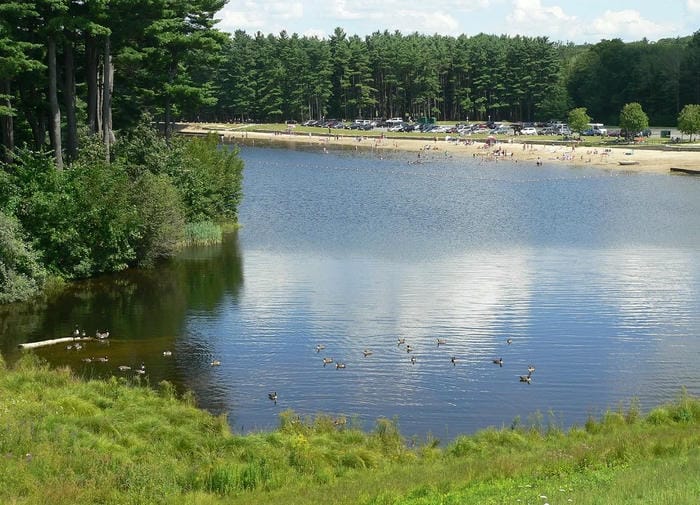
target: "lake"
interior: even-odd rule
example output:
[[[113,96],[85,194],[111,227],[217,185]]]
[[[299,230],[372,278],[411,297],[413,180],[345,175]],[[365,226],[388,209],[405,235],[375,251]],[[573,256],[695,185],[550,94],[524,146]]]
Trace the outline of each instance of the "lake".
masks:
[[[73,285],[63,292],[40,302],[0,307],[0,349],[8,361],[18,358],[17,343],[69,335],[76,324],[92,335],[98,329],[110,329],[109,345],[95,342],[78,351],[57,346],[36,351],[54,365],[68,364],[87,377],[134,374],[117,370],[118,365],[146,368],[145,382],[155,385],[164,378],[195,394],[199,405],[217,414],[226,413],[236,433],[275,428],[280,411],[291,409],[302,415],[330,414],[370,430],[378,417],[396,418],[403,435],[447,439],[489,426],[510,426],[512,422],[554,424],[567,427],[636,399],[644,410],[677,398],[683,387],[697,397],[700,387],[700,178],[571,167],[449,158],[438,152],[416,164],[414,154],[360,151],[324,152],[316,148],[241,147],[245,164],[244,201],[240,211],[241,229],[216,247],[191,248],[156,270],[127,272]],[[530,383],[519,381],[533,365]],[[108,363],[82,361],[107,356]],[[276,390],[276,404],[267,396]]]

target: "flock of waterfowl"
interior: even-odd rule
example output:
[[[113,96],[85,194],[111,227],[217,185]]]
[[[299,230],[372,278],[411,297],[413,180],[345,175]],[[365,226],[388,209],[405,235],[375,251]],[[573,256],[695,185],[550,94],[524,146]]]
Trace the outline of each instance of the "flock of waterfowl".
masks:
[[[89,336],[85,329],[81,330],[77,324],[70,336],[76,341],[66,346],[66,350],[80,351],[84,349],[87,341],[96,341],[103,345],[109,345],[109,340],[110,334],[109,330],[96,330],[95,336]],[[138,366],[122,364],[117,366],[118,371],[124,373],[132,371],[137,375],[146,375],[146,364],[142,363]],[[81,361],[87,364],[94,363],[109,363],[109,356],[93,356],[81,357]],[[217,367],[221,365],[221,361],[217,359],[212,359],[209,364],[213,367]],[[161,356],[166,357],[173,357],[173,352],[169,350],[164,350]]]
[[[406,343],[406,339],[402,337],[397,339],[397,346],[405,346],[406,353],[412,353],[415,349],[411,345]],[[520,381],[530,383],[532,374],[535,369],[531,364],[528,368],[528,376],[520,376]],[[322,362],[324,367],[334,362],[333,357],[323,357]],[[499,367],[503,367],[504,361],[502,357],[492,359],[492,363],[499,365]],[[443,338],[436,338],[437,347],[447,345],[447,340]],[[372,350],[366,349],[362,351],[363,357],[366,358],[374,354]],[[316,344],[316,352],[319,353],[326,348],[325,344]],[[336,369],[347,368],[344,362],[336,362]],[[450,360],[453,366],[457,365],[458,359],[456,356],[452,356]],[[513,342],[513,338],[509,338],[505,340],[507,345],[511,345]],[[411,356],[410,361],[413,365],[417,361],[415,356]]]
[[[142,375],[146,373],[146,366],[142,363],[137,368],[129,365],[120,365],[116,368],[121,372],[128,372],[133,370],[135,374]],[[346,368],[346,362],[336,360],[332,357],[324,356],[322,360],[323,367],[335,363],[335,368],[341,370]],[[532,375],[535,370],[534,365],[528,365],[527,375],[519,375],[519,382],[530,384],[532,380]],[[86,363],[107,363],[110,359],[106,356],[86,357],[81,360]],[[110,344],[107,340],[110,335],[109,330],[102,331],[97,330],[94,338],[104,344]],[[403,346],[409,355],[416,349],[407,343],[405,338],[401,337],[397,339],[397,347]],[[72,334],[73,338],[90,340],[85,331],[76,327]],[[81,350],[84,346],[79,341],[66,346],[67,350]],[[268,399],[277,405],[278,395],[276,391],[268,392]],[[438,348],[448,344],[447,339],[437,337],[436,342]],[[491,359],[493,364],[503,367],[504,363],[503,357]],[[362,352],[363,358],[370,358],[375,352],[366,348]],[[320,353],[326,349],[326,344],[317,344],[315,348],[316,353]],[[221,366],[221,360],[213,359],[209,364],[213,367]],[[449,359],[452,365],[457,366],[459,358],[454,355]],[[172,351],[166,350],[161,353],[165,358],[173,355]],[[417,361],[416,356],[411,355],[409,361],[414,366]],[[507,338],[505,343],[510,346],[513,342],[513,338]]]
[[[342,361],[336,361],[333,357],[327,356],[322,357],[322,367],[335,363],[336,369],[345,369],[347,365]],[[535,370],[534,365],[529,365],[527,375],[520,375],[518,381],[530,384],[532,379],[532,375]],[[407,353],[410,354],[416,349],[410,345],[406,343],[406,339],[402,337],[397,339],[397,346],[403,346]],[[267,394],[269,399],[276,405],[278,398],[278,393],[274,391]],[[492,363],[500,367],[504,367],[504,361],[502,357],[492,359]],[[438,348],[447,345],[447,339],[437,337],[436,342]],[[362,352],[363,358],[368,358],[375,353],[366,347]],[[326,349],[326,345],[321,343],[315,346],[316,353],[320,353]],[[453,355],[450,359],[451,365],[456,366],[459,361],[458,357]],[[417,360],[415,355],[411,355],[409,359],[411,364],[416,364]],[[507,338],[504,342],[509,346],[513,344],[513,338]]]

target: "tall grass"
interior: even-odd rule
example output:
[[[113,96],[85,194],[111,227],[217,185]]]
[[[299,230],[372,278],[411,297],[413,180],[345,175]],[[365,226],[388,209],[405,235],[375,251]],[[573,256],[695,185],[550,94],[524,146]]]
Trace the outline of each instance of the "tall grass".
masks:
[[[184,245],[212,245],[221,243],[223,234],[222,227],[219,225],[210,221],[203,221],[201,222],[189,223],[185,225],[184,236]]]
[[[105,504],[232,504],[241,503],[419,505],[462,503],[653,503],[696,504],[700,491],[700,467],[700,402],[683,391],[675,402],[642,415],[635,402],[567,431],[535,421],[508,429],[487,429],[470,436],[461,436],[442,449],[434,438],[417,444],[403,439],[395,420],[379,419],[375,429],[365,433],[343,419],[321,416],[305,419],[291,411],[282,412],[278,430],[241,436],[231,432],[224,416],[215,417],[194,407],[191,397],[179,398],[168,382],[149,389],[123,378],[100,381],[77,380],[67,369],[52,370],[29,354],[9,369],[0,361],[0,503]]]

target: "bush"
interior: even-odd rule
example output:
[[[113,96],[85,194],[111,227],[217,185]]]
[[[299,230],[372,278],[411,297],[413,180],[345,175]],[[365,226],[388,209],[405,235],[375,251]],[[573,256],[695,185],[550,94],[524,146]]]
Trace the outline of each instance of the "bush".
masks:
[[[13,218],[0,212],[0,303],[7,303],[26,299],[36,294],[43,285],[46,278],[46,273],[39,261],[38,256],[28,243],[24,241],[20,224]]]
[[[176,172],[171,173],[181,193],[187,209],[187,217],[190,222],[213,220],[224,220],[237,221],[237,212],[242,194],[242,177],[243,163],[238,156],[238,151],[219,148],[216,136],[211,135],[203,139],[192,139],[185,144],[183,164]]]
[[[132,195],[133,204],[138,210],[138,240],[136,244],[136,259],[141,266],[152,266],[156,260],[171,256],[175,251],[178,244],[183,240],[185,224],[182,205],[179,193],[168,176],[164,174],[156,175],[147,172],[136,181]]]

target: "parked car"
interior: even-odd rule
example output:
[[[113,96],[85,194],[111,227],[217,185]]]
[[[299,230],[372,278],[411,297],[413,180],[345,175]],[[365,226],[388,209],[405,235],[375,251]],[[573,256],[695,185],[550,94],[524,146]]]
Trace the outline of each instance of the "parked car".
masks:
[[[537,135],[537,131],[535,127],[525,127],[520,130],[520,134],[523,135]]]
[[[490,131],[491,134],[498,135],[514,135],[514,129],[511,127],[504,126],[500,126]]]

